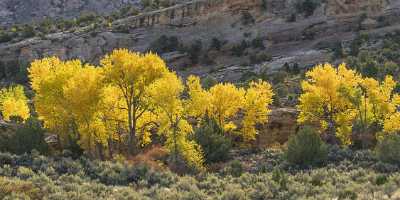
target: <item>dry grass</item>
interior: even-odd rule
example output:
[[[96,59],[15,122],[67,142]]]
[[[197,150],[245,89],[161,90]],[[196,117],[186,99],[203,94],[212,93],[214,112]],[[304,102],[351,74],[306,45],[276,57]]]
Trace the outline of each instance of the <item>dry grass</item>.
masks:
[[[150,147],[149,147],[141,153],[133,157],[126,159],[131,163],[136,165],[139,164],[143,164],[148,166],[151,168],[161,170],[166,168],[165,163],[168,156],[168,150],[163,147],[160,145],[154,145]]]

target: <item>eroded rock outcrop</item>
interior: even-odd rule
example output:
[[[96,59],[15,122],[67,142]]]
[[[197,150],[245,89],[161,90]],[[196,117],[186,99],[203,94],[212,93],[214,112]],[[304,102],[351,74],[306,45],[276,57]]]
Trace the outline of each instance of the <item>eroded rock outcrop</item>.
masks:
[[[0,44],[0,68],[7,68],[6,72],[11,73],[21,66],[27,66],[33,59],[55,55],[64,59],[79,58],[85,61],[97,63],[100,57],[115,48],[127,48],[138,51],[146,51],[152,42],[164,35],[177,37],[182,46],[190,46],[194,41],[201,40],[203,47],[203,51],[207,51],[212,39],[216,38],[225,42],[224,47],[214,53],[212,58],[213,63],[201,68],[191,68],[189,63],[175,62],[185,56],[172,59],[170,66],[179,70],[181,65],[186,65],[185,69],[182,74],[193,73],[202,75],[213,72],[229,74],[229,66],[247,66],[244,71],[277,70],[286,62],[297,63],[301,66],[309,66],[319,62],[325,62],[330,56],[330,52],[325,50],[322,44],[340,41],[351,41],[360,31],[383,34],[398,28],[400,20],[400,2],[393,0],[329,0],[319,5],[311,16],[306,17],[295,10],[296,0],[197,0],[168,8],[123,19],[116,21],[106,28],[85,27],[72,32],[58,33],[29,39],[15,43],[6,43]],[[263,51],[271,55],[273,60],[256,66],[245,64],[241,58],[233,57],[231,51],[232,46],[239,43],[243,40],[250,40],[257,37],[261,39],[266,47]],[[223,79],[230,76],[219,75]],[[237,79],[240,74],[231,78]],[[121,25],[125,31],[120,31]]]
[[[326,2],[328,2],[327,7],[327,14],[335,16],[340,15],[352,15],[356,14],[365,13],[371,15],[378,14],[380,13],[388,6],[389,2],[388,0],[333,0],[329,1]]]
[[[15,0],[0,0],[0,26],[8,26],[17,23],[30,23],[47,18],[71,18],[80,16],[83,13],[88,12],[100,14],[109,14],[130,5],[139,7],[140,0],[68,0],[23,0],[19,1]]]

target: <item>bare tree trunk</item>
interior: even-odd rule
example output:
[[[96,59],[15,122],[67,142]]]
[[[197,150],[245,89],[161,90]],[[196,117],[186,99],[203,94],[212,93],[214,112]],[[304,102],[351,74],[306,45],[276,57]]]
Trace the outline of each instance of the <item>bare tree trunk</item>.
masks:
[[[118,153],[121,154],[122,152],[122,143],[121,140],[122,142],[121,134],[121,130],[119,130],[118,133]]]
[[[103,147],[100,143],[96,142],[96,148],[100,159],[103,160],[104,160],[104,154]]]
[[[113,149],[114,145],[112,140],[110,137],[108,140],[108,154],[110,155],[107,155],[111,158],[113,158]]]
[[[177,137],[177,130],[176,126],[177,126],[175,122],[173,125],[174,127],[173,126],[173,131],[174,147],[174,163],[177,164],[179,163],[177,163],[178,159],[178,152]]]
[[[134,155],[136,152],[136,121],[135,116],[136,118],[134,111],[132,110],[132,106],[128,106],[128,117],[129,123],[128,121],[129,126],[128,151],[131,155]]]
[[[324,114],[326,121],[327,119],[328,126],[326,131],[327,139],[326,137],[326,142],[333,144],[337,144],[338,142],[336,135],[336,124],[334,118],[333,120],[333,115],[332,111],[329,110],[328,107],[324,107]]]
[[[89,157],[93,158],[91,147],[91,142],[92,144],[91,139],[91,134],[89,134],[88,137],[88,151]]]

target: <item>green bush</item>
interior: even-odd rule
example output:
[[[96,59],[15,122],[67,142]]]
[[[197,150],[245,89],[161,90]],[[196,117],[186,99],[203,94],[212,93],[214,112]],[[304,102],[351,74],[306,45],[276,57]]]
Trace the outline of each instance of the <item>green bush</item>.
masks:
[[[221,41],[217,38],[214,37],[214,39],[213,37],[210,45],[210,49],[214,49],[219,51],[220,50],[221,50],[222,45],[223,45]]]
[[[289,90],[287,85],[283,83],[279,83],[273,86],[275,87],[273,88],[276,95],[273,96],[278,96],[280,98],[284,98],[288,96],[289,94]]]
[[[201,83],[204,88],[209,89],[218,83],[218,80],[213,77],[214,76],[207,75],[206,77],[201,80]]]
[[[243,55],[245,51],[249,46],[249,45],[245,40],[241,40],[243,41],[239,44],[233,46],[231,50],[232,51],[232,55],[239,57]]]
[[[379,160],[383,162],[395,164],[400,165],[400,136],[398,135],[389,135],[384,137],[381,141],[379,141],[376,147],[376,153]]]
[[[388,177],[385,175],[378,175],[375,180],[375,184],[378,185],[382,185],[388,182]]]
[[[334,59],[338,59],[343,58],[345,52],[344,52],[342,43],[338,41],[336,41],[332,46],[331,48],[333,52],[333,57]]]
[[[263,42],[263,39],[261,37],[258,37],[254,38],[251,42],[251,46],[256,49],[259,49],[264,50],[266,48]]]
[[[140,12],[138,9],[131,5],[130,5],[123,7],[119,12],[113,13],[114,17],[114,18],[118,19],[119,18],[123,18],[129,16],[134,16],[139,14]]]
[[[4,151],[8,151],[12,153],[18,154],[29,153],[35,149],[43,154],[47,154],[49,149],[47,144],[44,139],[45,137],[45,131],[42,127],[39,121],[35,118],[31,117],[24,124],[17,128],[16,132],[11,131],[7,134],[1,136],[1,143],[0,150]]]
[[[35,36],[36,34],[34,27],[30,25],[25,25],[21,27],[21,36],[24,38],[30,38]]]
[[[364,38],[359,35],[351,42],[350,47],[350,55],[355,56],[357,56],[359,54],[361,46],[362,46],[365,41]]]
[[[400,82],[398,82],[394,89],[395,94],[396,93],[400,93]]]
[[[76,26],[77,26],[76,22],[75,20],[71,20],[66,19],[59,21],[57,24],[57,28],[61,30],[68,30]]]
[[[43,154],[49,153],[48,152],[48,146],[44,139],[45,137],[45,131],[42,126],[38,119],[34,118],[29,118],[25,123],[23,127],[17,130],[15,137],[14,139],[13,137],[13,142],[14,146],[13,151],[18,154],[26,153],[30,152],[35,149],[36,150]]]
[[[38,31],[39,31],[44,34],[47,34],[53,32],[54,24],[55,23],[53,19],[48,17],[46,18],[39,23],[41,24],[37,25],[37,27]]]
[[[310,127],[306,126],[300,130],[297,134],[293,136],[289,139],[287,149],[285,153],[285,156],[288,162],[295,165],[303,166],[318,165],[324,163],[327,159],[328,152],[327,149],[327,145],[322,141],[320,137],[315,130]]]
[[[193,64],[197,64],[199,60],[198,59],[201,53],[202,49],[202,41],[200,40],[195,40],[186,50],[186,52],[188,52],[190,60],[191,60]]]
[[[308,17],[314,14],[315,9],[320,5],[320,0],[301,0],[297,2],[296,7],[296,8],[299,13],[303,13],[305,17]]]
[[[151,9],[156,8],[157,4],[156,6],[156,0],[141,0],[141,3],[144,8],[146,8]]]
[[[98,17],[95,13],[83,13],[76,19],[76,23],[80,25],[87,25],[94,22]]]
[[[13,38],[11,35],[11,34],[3,32],[0,32],[0,43],[3,43],[11,41]]]
[[[217,124],[215,120],[207,117],[201,121],[200,127],[195,130],[195,140],[202,148],[205,157],[205,161],[207,164],[217,162],[224,161],[228,159],[230,150],[232,145],[230,139],[224,136],[223,129]]]
[[[276,72],[272,74],[268,77],[269,81],[273,83],[274,85],[277,84],[284,83],[284,82],[289,76],[289,74],[287,72],[283,71],[280,71]]]
[[[171,36],[169,37],[165,35],[163,35],[158,38],[158,39],[154,41],[150,44],[149,51],[152,51],[157,53],[160,54],[168,52],[176,51],[179,49],[180,45],[178,38],[175,36]]]
[[[272,60],[272,56],[267,53],[263,52],[262,52],[255,54],[251,54],[249,58],[251,64],[258,64],[263,62],[270,61]]]
[[[227,168],[228,173],[234,177],[240,177],[243,173],[244,171],[242,163],[238,160],[236,160],[232,161],[229,165],[228,170]]]

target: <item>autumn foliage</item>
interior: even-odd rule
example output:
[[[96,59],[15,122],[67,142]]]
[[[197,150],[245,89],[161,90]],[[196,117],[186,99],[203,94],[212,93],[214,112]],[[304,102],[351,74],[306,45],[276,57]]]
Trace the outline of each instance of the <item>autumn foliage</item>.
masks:
[[[239,131],[240,136],[246,141],[251,141],[255,139],[257,132],[254,126],[258,123],[266,123],[268,120],[268,115],[270,111],[269,106],[272,102],[272,98],[273,94],[271,86],[267,83],[260,80],[255,82],[251,82],[247,89],[239,88],[230,83],[221,83],[214,86],[207,90],[203,89],[200,83],[200,79],[198,77],[190,76],[187,83],[190,97],[187,104],[190,116],[202,119],[206,115],[214,120],[227,132],[232,132],[238,129],[237,125],[234,123],[234,119],[240,111],[244,113],[244,115],[240,125],[241,129]]]
[[[123,49],[118,49],[101,59],[99,66],[85,64],[78,60],[63,61],[55,57],[46,58],[32,62],[29,72],[31,87],[34,92],[32,107],[48,131],[57,135],[62,147],[75,141],[90,157],[109,158],[123,154],[127,156],[137,155],[150,145],[159,143],[170,153],[170,160],[177,164],[184,161],[186,165],[199,170],[204,169],[205,158],[202,146],[196,142],[195,138],[201,137],[201,132],[194,134],[204,119],[209,119],[216,123],[223,137],[230,138],[245,145],[255,140],[258,133],[257,125],[267,123],[274,93],[270,84],[262,80],[251,81],[247,87],[238,87],[231,83],[218,83],[208,89],[204,89],[198,76],[188,76],[185,82],[174,72],[168,69],[167,65],[158,55],[151,53],[142,54]],[[379,141],[384,135],[400,133],[400,96],[394,92],[397,82],[389,75],[381,81],[366,77],[342,64],[337,67],[327,64],[320,64],[306,73],[306,79],[301,82],[302,91],[297,107],[299,111],[298,120],[299,124],[311,125],[318,128],[320,134],[327,135],[341,145],[351,145],[354,133],[362,134],[375,129],[374,135]],[[13,86],[0,91],[0,109],[4,120],[9,121],[15,116],[23,121],[29,118],[31,112],[22,86]]]
[[[26,96],[25,95],[24,90],[22,86],[12,86],[9,88],[5,88],[0,90],[0,109],[3,117],[5,121],[10,121],[12,117],[18,117],[24,121],[28,119],[30,114],[29,111],[28,100]]]
[[[186,86],[176,74],[168,69],[164,61],[154,53],[141,54],[124,49],[119,49],[104,57],[99,67],[85,64],[78,60],[63,61],[55,57],[46,58],[34,61],[28,71],[32,89],[36,93],[33,100],[39,119],[43,121],[46,128],[59,136],[62,145],[74,140],[91,156],[102,157],[123,153],[137,154],[143,148],[153,142],[153,138],[159,137],[172,156],[172,160],[176,162],[182,159],[189,165],[197,169],[202,169],[204,160],[201,147],[192,139],[193,128],[206,114],[215,119],[228,132],[235,130],[247,142],[255,139],[256,132],[255,124],[267,122],[269,110],[268,106],[272,103],[272,90],[270,85],[263,81],[252,82],[247,89],[239,88],[229,83],[218,84],[209,90],[204,90],[200,84],[200,78],[192,76],[188,78]],[[242,122],[234,124],[234,120],[240,113],[244,114]]]
[[[384,127],[382,131],[377,136],[384,134],[395,133],[400,131],[399,122],[399,95],[394,93],[394,88],[396,83],[391,76],[386,76],[385,80],[380,82],[372,78],[364,78],[355,71],[350,69],[343,63],[336,68],[329,64],[325,64],[317,66],[306,74],[307,79],[302,82],[303,94],[300,96],[298,108],[300,112],[298,119],[299,123],[317,124],[320,128],[321,133],[326,133],[337,137],[342,145],[348,145],[352,143],[351,137],[355,124],[359,124],[364,132],[372,126]]]

